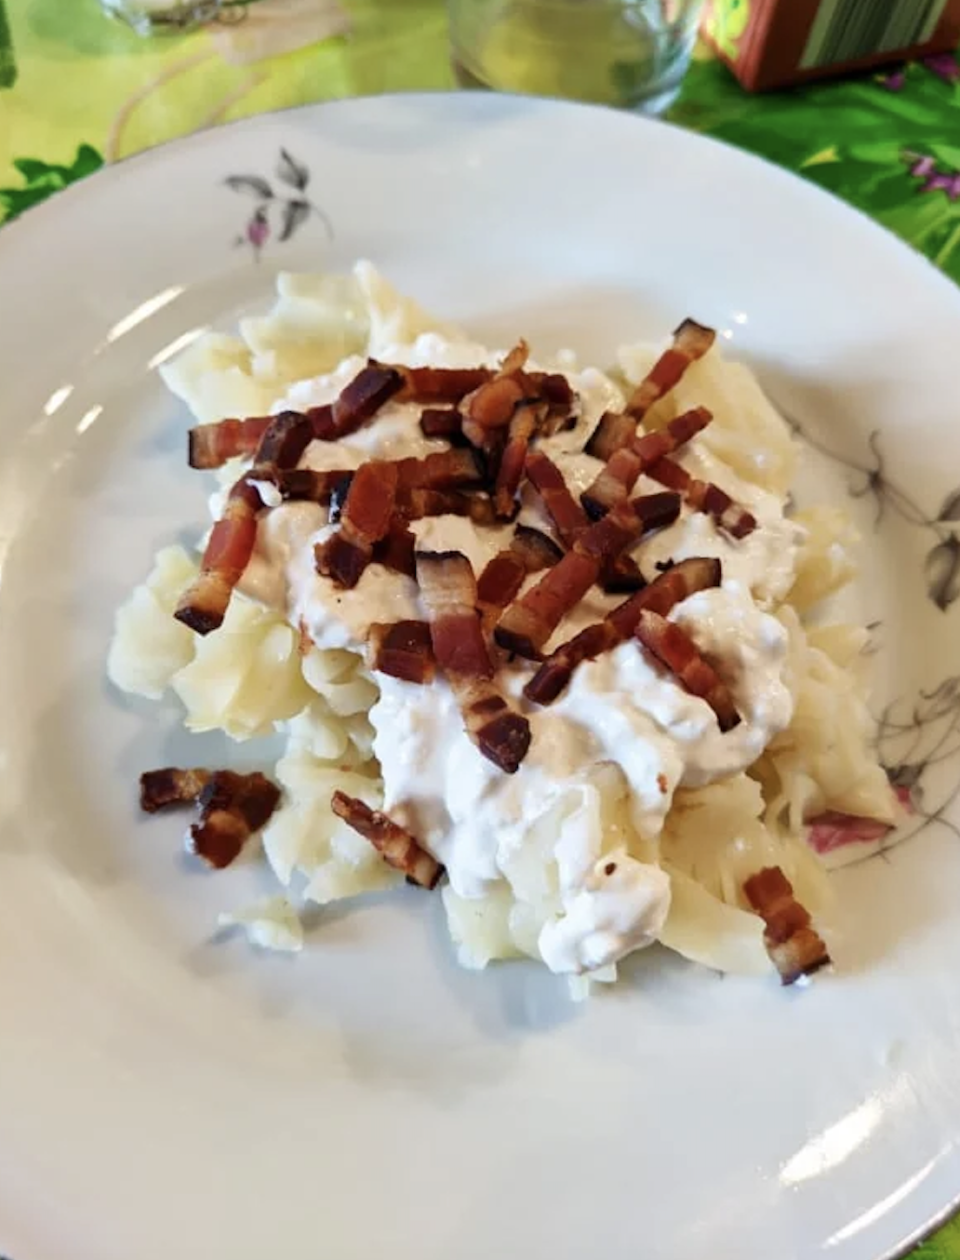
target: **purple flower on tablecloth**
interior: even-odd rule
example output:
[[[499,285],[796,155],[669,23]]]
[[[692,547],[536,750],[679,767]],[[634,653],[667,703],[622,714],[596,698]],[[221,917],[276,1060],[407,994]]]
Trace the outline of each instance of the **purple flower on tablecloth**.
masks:
[[[947,52],[923,58],[920,63],[924,68],[948,84],[953,85],[960,82],[960,63],[957,59],[957,55],[951,52]],[[878,76],[877,82],[889,91],[898,92],[905,87],[908,67],[904,65],[886,74]]]
[[[960,64],[955,53],[948,52],[930,56],[923,59],[923,65],[929,70],[948,84],[954,84],[960,81]]]
[[[957,169],[939,170],[933,157],[909,151],[902,153],[903,160],[907,162],[909,167],[909,175],[922,181],[918,191],[922,193],[935,192],[943,192],[950,201],[960,200],[960,173]]]
[[[235,246],[249,246],[257,262],[262,250],[272,237],[279,243],[287,242],[313,216],[318,217],[324,225],[328,238],[333,239],[333,229],[327,214],[306,195],[311,178],[309,168],[295,158],[285,149],[281,147],[275,171],[279,186],[275,187],[268,179],[256,174],[230,175],[223,181],[230,190],[256,199],[256,205],[241,234],[235,238]]]

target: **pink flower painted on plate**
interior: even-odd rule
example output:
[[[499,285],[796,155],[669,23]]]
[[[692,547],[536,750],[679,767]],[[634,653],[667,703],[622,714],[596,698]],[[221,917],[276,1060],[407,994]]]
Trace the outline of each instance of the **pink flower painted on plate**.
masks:
[[[256,205],[241,234],[235,238],[235,246],[249,246],[257,262],[264,247],[273,239],[279,244],[288,241],[310,218],[319,218],[329,239],[333,238],[332,224],[325,212],[308,197],[307,190],[311,177],[308,166],[296,159],[285,149],[281,147],[275,171],[277,186],[259,174],[229,175],[223,182],[234,192],[255,199]]]

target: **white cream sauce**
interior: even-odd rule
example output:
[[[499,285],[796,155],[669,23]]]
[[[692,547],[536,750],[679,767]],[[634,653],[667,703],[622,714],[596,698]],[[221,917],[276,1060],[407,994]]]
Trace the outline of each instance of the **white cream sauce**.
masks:
[[[425,688],[377,675],[382,694],[370,714],[384,781],[384,806],[445,864],[455,893],[475,899],[513,870],[533,834],[554,827],[557,841],[537,851],[554,871],[557,902],[540,935],[539,949],[549,968],[563,972],[599,968],[654,940],[670,905],[669,878],[657,867],[622,852],[606,854],[596,786],[597,766],[616,766],[634,830],[647,841],[659,834],[677,786],[700,786],[746,769],[790,719],[794,702],[784,682],[786,633],[764,610],[790,589],[801,530],[785,519],[778,499],[740,480],[694,441],[677,459],[695,476],[717,482],[758,516],[759,528],[740,542],[719,534],[709,517],[685,511],[677,523],[641,543],[634,553],[647,579],[656,577],[656,563],[704,555],[722,559],[723,586],[694,595],[671,613],[721,670],[744,720],[723,735],[709,705],[687,693],[633,641],[577,669],[568,690],[548,709],[529,705],[520,693],[532,667],[504,665],[504,686],[531,721],[531,750],[516,776],[505,775],[483,757],[465,734],[453,696],[443,679]],[[329,535],[326,509],[311,504],[286,504],[263,515],[254,558],[242,580],[243,591],[286,610],[293,624],[303,623],[318,647],[362,649],[370,623],[423,617],[414,581],[371,564],[353,591],[341,591],[315,572],[313,546]],[[354,468],[368,458],[420,457],[447,445],[422,437],[417,405],[391,404],[369,426],[337,443],[312,442],[300,464],[317,469]],[[576,494],[588,485],[601,465],[581,450],[603,411],[623,405],[622,393],[603,373],[590,369],[568,373],[582,408],[576,429],[543,442]],[[423,548],[464,551],[477,572],[510,539],[512,528],[480,529],[461,517],[439,517],[413,523]],[[481,347],[429,335],[382,358],[411,365],[464,366],[500,360]],[[328,376],[298,383],[276,407],[302,408],[331,401],[364,363],[353,357]],[[559,628],[547,648],[557,645],[620,601],[594,590]],[[550,530],[536,496],[526,487],[520,519]],[[637,493],[663,489],[643,478]]]

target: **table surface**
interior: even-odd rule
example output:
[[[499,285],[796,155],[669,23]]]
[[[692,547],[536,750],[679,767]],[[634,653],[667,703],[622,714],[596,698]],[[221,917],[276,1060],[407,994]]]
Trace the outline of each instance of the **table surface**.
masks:
[[[103,165],[154,144],[224,121],[311,101],[380,92],[452,87],[443,0],[343,0],[351,21],[349,32],[317,42],[316,0],[260,0],[261,21],[270,5],[289,14],[289,23],[265,24],[254,48],[242,28],[212,27],[186,34],[145,39],[104,16],[97,0],[0,0],[0,223]],[[725,68],[701,50],[671,116],[676,122],[754,151],[853,203],[907,241],[960,282],[960,63],[951,55],[881,74],[762,96],[745,94]],[[916,1260],[960,1260],[960,1217],[916,1253]],[[278,34],[284,42],[302,45],[278,50]]]

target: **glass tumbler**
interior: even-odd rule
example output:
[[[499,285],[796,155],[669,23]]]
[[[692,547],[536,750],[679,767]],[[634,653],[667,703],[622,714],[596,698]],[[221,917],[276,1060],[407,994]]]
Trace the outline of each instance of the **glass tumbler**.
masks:
[[[111,15],[122,19],[140,33],[145,35],[161,32],[179,32],[210,21],[240,21],[245,15],[245,6],[254,0],[101,0],[102,7]]]
[[[660,113],[673,102],[690,61],[704,0],[448,0],[453,68],[461,85],[595,102]]]

